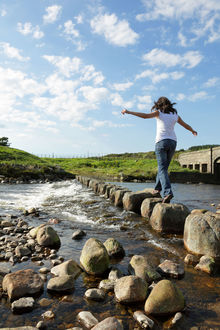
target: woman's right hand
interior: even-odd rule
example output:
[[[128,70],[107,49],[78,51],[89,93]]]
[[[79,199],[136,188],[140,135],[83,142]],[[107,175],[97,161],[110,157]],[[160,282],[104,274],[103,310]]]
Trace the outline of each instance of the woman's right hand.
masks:
[[[123,115],[127,113],[128,115],[128,110],[127,109],[123,109],[121,112]]]

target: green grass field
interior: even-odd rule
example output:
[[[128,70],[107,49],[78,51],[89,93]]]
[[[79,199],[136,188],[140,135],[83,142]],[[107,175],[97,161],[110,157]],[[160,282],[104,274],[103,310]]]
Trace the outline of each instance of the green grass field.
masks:
[[[54,170],[59,167],[70,173],[84,175],[107,178],[119,178],[122,176],[120,175],[141,178],[154,179],[157,172],[157,163],[154,152],[142,153],[136,153],[114,154],[101,157],[81,158],[41,158],[21,150],[3,146],[0,146],[0,174],[13,176],[13,171],[28,172],[40,172],[44,173],[54,168]],[[187,169],[182,169],[177,161],[178,151],[170,165],[169,170],[177,172],[180,171],[187,171]]]

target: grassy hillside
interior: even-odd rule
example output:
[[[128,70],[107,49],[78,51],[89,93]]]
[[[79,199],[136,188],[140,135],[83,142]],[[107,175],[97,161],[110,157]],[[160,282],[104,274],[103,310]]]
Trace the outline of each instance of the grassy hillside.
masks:
[[[20,179],[26,181],[32,179],[43,179],[41,180],[49,179],[53,180],[56,178],[60,178],[65,177],[66,173],[56,164],[52,164],[49,160],[43,159],[24,151],[4,146],[0,146],[0,175],[10,178]]]

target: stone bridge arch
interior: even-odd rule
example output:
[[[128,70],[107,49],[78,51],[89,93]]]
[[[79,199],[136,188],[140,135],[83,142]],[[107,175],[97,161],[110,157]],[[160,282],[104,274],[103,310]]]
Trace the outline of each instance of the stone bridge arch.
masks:
[[[214,174],[217,179],[220,179],[220,157],[219,157],[215,159],[214,162]]]

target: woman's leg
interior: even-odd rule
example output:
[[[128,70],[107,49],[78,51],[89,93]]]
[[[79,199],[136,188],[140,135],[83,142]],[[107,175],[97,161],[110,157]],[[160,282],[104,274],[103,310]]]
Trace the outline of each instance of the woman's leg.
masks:
[[[161,184],[162,188],[162,196],[164,197],[169,195],[173,196],[173,195],[169,178],[168,173],[168,168],[173,155],[175,151],[176,143],[176,141],[169,139],[164,139],[166,140],[159,141],[156,145],[155,151],[157,159],[158,167],[158,178]]]

